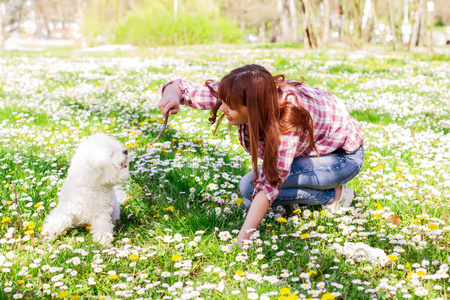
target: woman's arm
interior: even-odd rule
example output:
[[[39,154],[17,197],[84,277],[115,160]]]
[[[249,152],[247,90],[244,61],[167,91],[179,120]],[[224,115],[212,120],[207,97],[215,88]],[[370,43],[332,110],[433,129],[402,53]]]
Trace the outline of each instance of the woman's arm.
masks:
[[[175,114],[178,112],[180,104],[181,98],[181,91],[177,84],[171,84],[166,86],[161,99],[159,102],[158,107],[162,112],[162,113],[164,117],[168,111],[170,115]]]
[[[266,213],[270,205],[270,203],[265,194],[261,189],[253,199],[252,204],[247,214],[246,218],[237,238],[237,242],[242,245],[243,240],[249,240],[251,233],[246,231],[248,231],[252,229],[256,229],[260,224]]]
[[[186,105],[190,107],[205,110],[213,108],[218,101],[209,88],[210,87],[216,91],[218,88],[218,83],[214,82],[199,84],[179,79],[167,83],[162,86],[162,98],[158,106],[164,113],[170,112],[172,114],[178,112],[179,105]],[[170,99],[174,100],[176,101],[170,101]]]

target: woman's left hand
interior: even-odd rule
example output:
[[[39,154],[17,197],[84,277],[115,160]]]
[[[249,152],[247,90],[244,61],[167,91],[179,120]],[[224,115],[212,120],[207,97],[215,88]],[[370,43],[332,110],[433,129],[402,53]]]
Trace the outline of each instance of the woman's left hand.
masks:
[[[244,240],[249,240],[251,235],[251,231],[257,229],[265,215],[270,205],[269,201],[262,190],[256,194],[253,200],[243,225],[238,235],[237,240],[238,246],[242,247]]]

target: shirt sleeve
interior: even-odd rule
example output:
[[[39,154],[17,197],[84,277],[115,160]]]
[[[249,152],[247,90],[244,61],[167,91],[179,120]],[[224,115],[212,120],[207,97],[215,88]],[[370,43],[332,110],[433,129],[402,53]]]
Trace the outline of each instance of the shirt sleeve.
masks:
[[[300,149],[305,149],[302,151],[306,151],[309,147],[309,140],[305,139],[300,139],[300,132],[297,130],[291,131],[281,136],[280,144],[277,150],[277,168],[279,172],[281,181],[280,186],[289,175],[291,168],[292,163],[296,153]],[[260,169],[260,174],[258,179],[255,185],[253,197],[261,190],[263,191],[271,204],[276,199],[279,193],[279,190],[276,185],[273,185],[268,182],[262,169]]]
[[[180,104],[184,104],[193,108],[201,109],[206,110],[213,108],[217,102],[217,98],[213,96],[213,95],[205,83],[201,84],[197,84],[187,81],[180,79],[176,79],[178,80],[171,81],[167,83],[162,86],[162,92],[163,94],[166,87],[171,84],[176,84],[180,88],[181,92],[181,100]],[[217,91],[218,87],[218,82],[213,82],[209,84],[213,89]]]

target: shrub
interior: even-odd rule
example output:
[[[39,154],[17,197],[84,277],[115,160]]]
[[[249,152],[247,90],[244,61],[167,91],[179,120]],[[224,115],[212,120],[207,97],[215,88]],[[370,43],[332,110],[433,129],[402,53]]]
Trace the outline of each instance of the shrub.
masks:
[[[187,13],[180,15],[175,21],[172,13],[163,13],[157,14],[151,9],[145,10],[138,10],[131,13],[122,26],[117,29],[115,35],[115,43],[129,43],[138,46],[182,45],[197,44],[224,43],[235,43],[240,41],[241,37],[241,31],[235,22],[224,17],[220,17],[213,20],[206,17]]]

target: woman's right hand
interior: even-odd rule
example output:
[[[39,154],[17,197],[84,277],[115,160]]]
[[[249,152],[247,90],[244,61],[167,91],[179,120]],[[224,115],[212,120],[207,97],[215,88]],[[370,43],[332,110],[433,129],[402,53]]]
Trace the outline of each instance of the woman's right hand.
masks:
[[[181,98],[181,91],[177,85],[175,84],[171,84],[167,86],[166,87],[162,97],[158,104],[158,108],[162,111],[163,116],[165,116],[167,112],[168,114],[169,112],[169,116],[177,113],[179,109]]]

